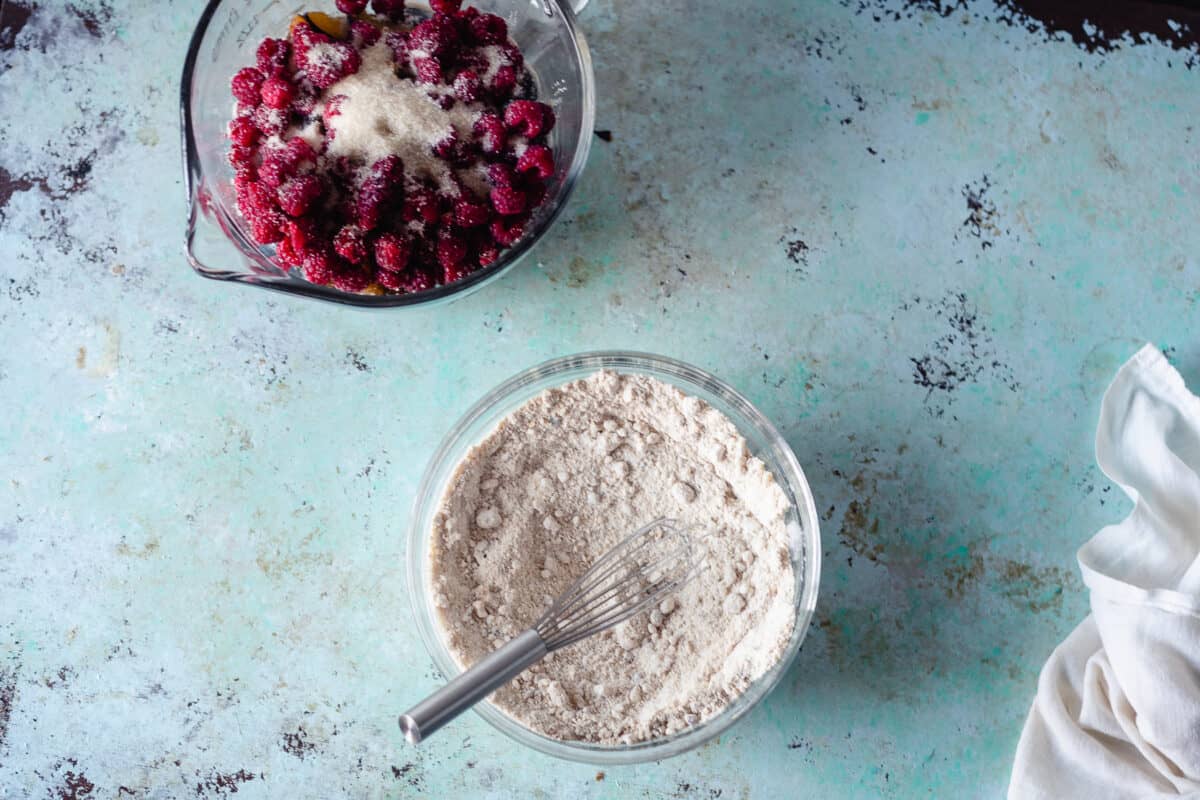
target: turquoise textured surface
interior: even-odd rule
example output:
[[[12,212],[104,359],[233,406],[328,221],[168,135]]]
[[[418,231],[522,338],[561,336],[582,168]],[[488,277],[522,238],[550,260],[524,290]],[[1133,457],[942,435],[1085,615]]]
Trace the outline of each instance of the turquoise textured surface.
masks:
[[[601,137],[566,215],[523,265],[483,292],[433,311],[368,314],[200,279],[185,265],[177,99],[180,64],[201,3],[5,3],[0,34],[0,594],[0,797],[778,798],[1000,797],[1041,663],[1088,609],[1073,554],[1095,529],[1126,514],[1127,503],[1094,467],[1092,444],[1100,396],[1116,367],[1146,340],[1159,344],[1190,378],[1197,375],[1197,122],[1200,112],[1194,52],[1151,40],[1092,52],[987,4],[792,2],[749,4],[595,0],[579,19],[595,56]],[[438,682],[412,624],[403,567],[405,527],[417,479],[440,437],[466,408],[508,375],[552,356],[603,347],[653,350],[712,370],[744,393],[784,431],[807,472],[823,518],[825,567],[817,618],[796,664],[775,693],[720,741],[664,763],[602,770],[541,757],[469,716],[417,750],[403,744],[394,716]]]

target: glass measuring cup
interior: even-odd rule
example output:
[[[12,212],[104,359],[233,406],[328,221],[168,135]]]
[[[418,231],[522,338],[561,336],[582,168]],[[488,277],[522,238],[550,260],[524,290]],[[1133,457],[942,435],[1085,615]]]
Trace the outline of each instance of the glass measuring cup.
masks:
[[[322,11],[337,15],[332,0],[210,0],[200,18],[189,45],[181,82],[181,115],[184,169],[189,211],[185,245],[190,266],[204,277],[265,288],[338,303],[364,307],[402,307],[444,302],[478,290],[511,268],[539,241],[563,210],[588,156],[595,114],[594,80],[588,46],[576,28],[572,6],[559,0],[468,0],[482,12],[497,14],[506,20],[511,37],[521,48],[541,101],[552,106],[558,120],[548,139],[555,158],[555,173],[548,183],[546,200],[534,213],[521,240],[503,252],[495,262],[454,283],[406,295],[371,295],[343,292],[332,287],[312,284],[291,274],[274,261],[274,247],[257,245],[236,209],[234,173],[226,158],[229,144],[226,131],[234,103],[228,86],[237,69],[253,63],[256,46],[266,36],[285,36],[290,18],[301,12]],[[573,3],[576,11],[587,1]]]

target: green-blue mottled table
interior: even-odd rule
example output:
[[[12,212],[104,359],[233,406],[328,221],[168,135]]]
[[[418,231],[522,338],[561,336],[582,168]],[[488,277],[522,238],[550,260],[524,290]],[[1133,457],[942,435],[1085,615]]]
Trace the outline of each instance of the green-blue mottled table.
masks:
[[[754,798],[995,797],[1003,794],[1015,745],[1043,659],[1088,610],[1073,552],[1097,528],[1124,515],[1128,504],[1094,467],[1092,444],[1099,399],[1115,368],[1145,340],[1158,344],[1193,378],[1200,361],[1194,326],[1200,271],[1197,255],[1197,54],[1185,24],[1158,24],[1159,37],[1034,19],[1007,3],[804,2],[751,4],[595,0],[580,20],[595,54],[601,132],[566,216],[520,267],[482,292],[434,311],[370,314],[198,279],[184,261],[177,97],[181,61],[200,3],[6,3],[0,47],[0,797],[105,797]],[[750,717],[708,747],[661,763],[603,770],[549,759],[512,743],[472,715],[417,750],[403,744],[394,716],[437,680],[413,627],[402,566],[407,515],[421,468],[454,418],[509,374],[552,356],[603,347],[653,350],[713,370],[743,392],[783,429],[809,474],[822,516],[825,565],[817,618],[798,660],[781,685]]]

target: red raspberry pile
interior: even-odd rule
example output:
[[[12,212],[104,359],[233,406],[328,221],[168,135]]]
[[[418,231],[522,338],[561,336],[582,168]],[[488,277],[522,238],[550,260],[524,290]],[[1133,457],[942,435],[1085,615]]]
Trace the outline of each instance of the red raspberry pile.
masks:
[[[530,98],[532,84],[503,18],[460,6],[460,0],[434,0],[431,19],[406,18],[403,0],[373,0],[374,17],[365,16],[366,0],[337,0],[338,9],[349,15],[336,37],[312,22],[316,15],[296,19],[286,39],[266,39],[258,46],[256,65],[239,70],[230,83],[238,108],[228,128],[239,210],[258,244],[275,244],[277,261],[286,269],[299,268],[306,280],[348,292],[415,292],[456,281],[496,260],[502,250],[519,241],[556,168],[545,138],[556,122],[551,108]],[[328,153],[342,96],[330,88],[361,69],[364,51],[380,43],[390,49],[396,81],[412,81],[428,90],[429,101],[447,111],[459,102],[472,112],[475,120],[469,137],[451,134],[430,147],[432,156],[449,166],[451,187],[408,169],[397,154],[368,163]],[[486,188],[471,190],[458,176],[467,169],[486,174]]]

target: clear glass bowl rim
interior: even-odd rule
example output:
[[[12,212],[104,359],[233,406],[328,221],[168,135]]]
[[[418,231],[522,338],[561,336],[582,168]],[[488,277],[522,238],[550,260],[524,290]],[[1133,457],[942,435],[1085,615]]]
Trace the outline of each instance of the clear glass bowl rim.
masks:
[[[693,387],[717,396],[728,406],[724,410],[743,434],[749,428],[766,440],[768,452],[755,453],[765,461],[778,482],[791,499],[802,530],[803,557],[793,554],[793,565],[798,564],[794,631],[782,658],[717,716],[679,734],[630,745],[607,746],[553,739],[531,731],[486,701],[473,709],[498,730],[518,742],[551,756],[600,766],[655,761],[689,751],[715,738],[747,714],[774,689],[795,659],[807,634],[815,608],[819,584],[821,557],[819,523],[815,503],[802,468],[783,436],[745,397],[711,373],[677,360],[649,353],[629,351],[595,351],[555,358],[523,371],[499,385],[469,409],[446,434],[426,467],[415,497],[408,534],[406,557],[410,600],[416,625],[425,647],[442,674],[450,678],[462,672],[441,640],[423,574],[427,554],[428,532],[426,523],[440,499],[445,480],[438,480],[451,457],[458,458],[465,447],[473,446],[481,437],[465,438],[475,425],[487,419],[490,427],[536,392],[604,369],[653,375],[686,391]]]
[[[587,161],[593,134],[596,102],[594,74],[589,49],[570,5],[559,0],[538,0],[538,4],[549,17],[556,11],[570,34],[580,68],[580,85],[582,116],[574,157],[566,170],[554,205],[538,224],[514,246],[502,252],[496,261],[458,281],[413,294],[371,295],[343,292],[330,286],[320,286],[286,275],[275,276],[244,270],[209,267],[195,255],[193,244],[200,224],[216,225],[241,253],[241,259],[251,258],[246,249],[258,247],[231,228],[232,220],[223,219],[220,208],[204,209],[200,193],[203,183],[191,109],[192,83],[200,49],[216,9],[226,0],[208,0],[193,31],[185,58],[180,85],[181,152],[188,212],[185,246],[186,257],[194,271],[206,278],[246,284],[324,301],[363,308],[402,308],[444,303],[481,289],[518,264],[553,226],[565,208]]]

